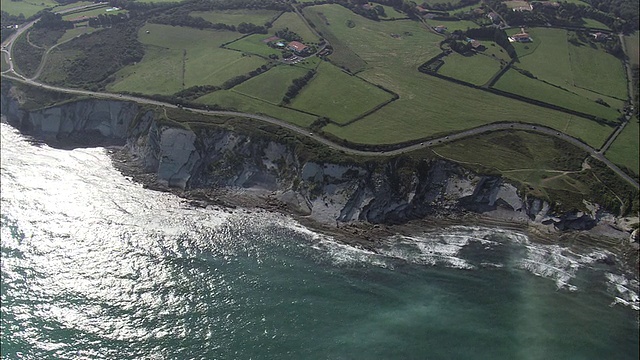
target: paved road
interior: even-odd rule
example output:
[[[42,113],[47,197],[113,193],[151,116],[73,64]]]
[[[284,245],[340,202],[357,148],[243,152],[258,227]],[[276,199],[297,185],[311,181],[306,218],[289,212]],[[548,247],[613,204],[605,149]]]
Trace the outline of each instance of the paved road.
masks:
[[[467,130],[461,132],[388,151],[368,151],[349,148],[331,141],[308,130],[278,119],[263,115],[231,111],[206,110],[183,107],[183,110],[209,115],[233,116],[253,119],[288,129],[302,135],[307,136],[331,148],[351,154],[367,156],[388,156],[401,154],[446,143],[489,132],[501,130],[520,130],[539,133],[560,138],[586,151],[593,157],[603,162],[614,172],[638,189],[640,186],[637,181],[625,173],[596,149],[577,139],[554,129],[538,125],[518,123],[495,123]],[[10,69],[2,73],[3,77],[45,89],[71,94],[95,97],[96,98],[129,101],[171,108],[178,108],[177,105],[140,97],[118,94],[66,88],[44,84],[32,79],[28,79],[14,71],[12,58],[8,56]],[[3,46],[3,51],[7,56],[16,38],[36,22],[32,21],[19,29]]]

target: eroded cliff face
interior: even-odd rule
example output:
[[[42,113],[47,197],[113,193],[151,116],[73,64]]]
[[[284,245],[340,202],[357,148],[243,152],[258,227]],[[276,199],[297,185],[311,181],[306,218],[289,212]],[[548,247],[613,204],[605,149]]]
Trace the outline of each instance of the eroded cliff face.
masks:
[[[498,211],[507,212],[511,218],[553,225],[557,228],[579,230],[591,228],[608,215],[594,205],[590,213],[553,214],[548,203],[539,199],[522,197],[516,187],[499,177],[478,175],[452,162],[439,159],[412,162],[400,157],[378,162],[356,163],[322,163],[301,158],[292,146],[269,139],[252,137],[220,128],[210,128],[195,131],[161,125],[154,117],[153,111],[141,112],[138,105],[126,102],[99,100],[78,101],[36,111],[23,111],[15,100],[2,94],[2,111],[12,125],[32,135],[58,139],[92,136],[122,143],[140,166],[156,175],[159,184],[183,189],[220,188],[249,191],[278,200],[295,210],[325,224],[341,222],[362,221],[373,223],[400,223],[429,216],[447,216],[467,212],[488,213]]]

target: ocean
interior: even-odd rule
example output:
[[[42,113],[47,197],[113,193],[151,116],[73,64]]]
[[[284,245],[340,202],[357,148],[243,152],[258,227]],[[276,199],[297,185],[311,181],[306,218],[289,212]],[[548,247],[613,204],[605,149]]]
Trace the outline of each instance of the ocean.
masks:
[[[145,189],[113,168],[105,148],[62,150],[34,143],[3,122],[1,126],[1,327],[1,359],[639,359],[638,312],[617,299],[637,300],[637,285],[600,260],[607,255],[597,251],[578,253],[557,246],[534,244],[525,234],[493,228],[458,226],[387,238],[376,252],[349,247],[303,226],[285,215],[247,209],[198,208],[171,194]]]

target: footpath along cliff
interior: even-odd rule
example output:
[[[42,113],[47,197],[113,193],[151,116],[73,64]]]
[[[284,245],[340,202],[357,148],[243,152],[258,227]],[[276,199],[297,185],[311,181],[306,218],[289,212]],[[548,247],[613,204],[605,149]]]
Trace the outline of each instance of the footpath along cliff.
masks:
[[[380,159],[348,157],[349,161],[332,162],[310,154],[301,154],[292,143],[274,136],[264,136],[232,130],[224,126],[204,126],[196,128],[183,128],[160,121],[155,113],[134,103],[93,99],[76,101],[38,110],[24,110],[16,97],[6,92],[2,94],[2,112],[6,121],[23,132],[54,145],[73,146],[92,146],[121,145],[128,157],[127,163],[136,165],[146,175],[139,178],[152,188],[175,189],[182,195],[199,194],[208,189],[259,199],[270,208],[296,214],[325,226],[335,227],[354,222],[374,224],[401,224],[420,219],[459,219],[466,214],[478,214],[481,218],[511,223],[547,234],[560,232],[589,230],[590,234],[603,235],[629,241],[631,230],[618,218],[585,200],[585,210],[557,213],[548,201],[521,195],[517,188],[501,177],[477,174],[455,163],[435,157],[418,160],[405,156]]]

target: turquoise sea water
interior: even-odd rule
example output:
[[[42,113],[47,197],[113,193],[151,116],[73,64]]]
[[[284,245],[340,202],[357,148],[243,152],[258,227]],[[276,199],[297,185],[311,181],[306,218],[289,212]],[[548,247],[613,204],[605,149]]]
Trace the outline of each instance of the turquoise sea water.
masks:
[[[3,359],[518,359],[638,359],[638,312],[612,302],[621,293],[611,281],[616,271],[594,260],[598,254],[573,255],[557,247],[545,247],[529,243],[525,235],[494,229],[463,227],[445,228],[408,238],[392,238],[376,254],[342,245],[301,226],[285,216],[252,211],[193,208],[172,195],[145,190],[113,170],[103,149],[58,150],[30,144],[13,129],[2,123],[1,184],[1,353]]]

